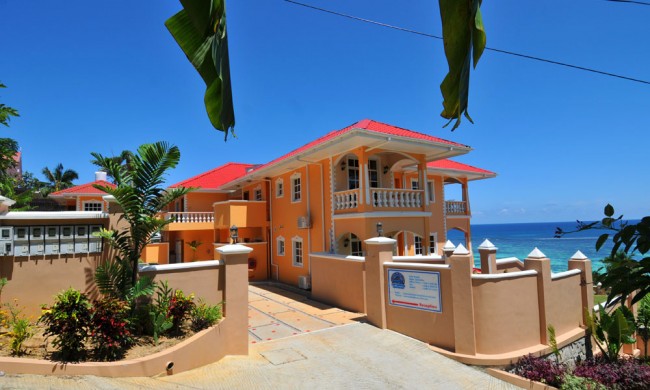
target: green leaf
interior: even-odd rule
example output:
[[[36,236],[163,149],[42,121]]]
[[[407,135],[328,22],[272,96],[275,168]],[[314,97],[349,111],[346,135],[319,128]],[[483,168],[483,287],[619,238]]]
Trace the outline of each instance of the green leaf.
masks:
[[[612,217],[614,214],[614,209],[612,205],[611,204],[607,204],[604,209],[604,214],[608,217]]]
[[[203,79],[206,85],[204,101],[210,121],[215,128],[224,132],[226,139],[229,132],[234,133],[235,121],[231,85],[226,22],[225,0],[181,0],[183,9],[164,23],[189,60]]]
[[[486,46],[486,37],[480,9],[481,0],[458,1],[454,0],[439,0],[439,4],[442,22],[444,47],[449,69],[448,73],[440,86],[443,97],[443,109],[441,116],[450,120],[445,126],[449,124],[452,120],[457,119],[451,131],[456,129],[461,123],[461,115],[465,115],[473,124],[468,112],[469,80],[471,63],[475,68]]]
[[[605,243],[609,237],[609,234],[605,233],[605,234],[600,235],[596,243],[596,250],[598,251]]]

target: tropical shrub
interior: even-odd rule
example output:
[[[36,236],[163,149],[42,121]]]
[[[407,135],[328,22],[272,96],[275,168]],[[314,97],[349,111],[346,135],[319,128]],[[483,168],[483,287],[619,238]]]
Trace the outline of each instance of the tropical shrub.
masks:
[[[64,361],[77,361],[82,360],[85,356],[85,352],[84,342],[88,336],[91,319],[90,303],[86,295],[75,289],[71,288],[58,294],[55,298],[54,305],[49,307],[45,306],[42,307],[42,314],[38,321],[46,327],[44,333],[47,338],[54,336],[53,345],[58,348],[58,355],[54,357]]]
[[[650,295],[646,295],[640,302],[637,312],[636,324],[637,334],[641,337],[644,342],[644,353],[643,355],[646,360],[648,359],[648,342],[650,339]]]
[[[607,390],[607,387],[593,380],[588,378],[580,377],[570,374],[566,374],[560,388],[562,390]]]
[[[551,386],[560,387],[565,373],[565,367],[555,361],[554,361],[529,355],[520,359],[515,365],[513,371],[515,374],[530,380],[537,381],[551,385]]]
[[[169,311],[173,294],[173,290],[168,285],[167,281],[160,281],[157,287],[156,294],[154,301],[150,306],[150,313],[149,313],[151,321],[153,334],[154,344],[158,346],[159,336],[161,335],[173,327],[173,318],[169,316]]]
[[[587,317],[587,325],[590,329],[593,339],[605,358],[609,361],[614,361],[618,360],[620,351],[623,345],[637,342],[633,336],[635,330],[634,317],[631,311],[625,306],[620,306],[611,313],[608,313],[603,306],[599,306],[599,314]]]
[[[110,297],[106,297],[94,302],[92,310],[92,326],[90,334],[90,339],[93,346],[94,355],[98,360],[109,361],[119,360],[124,357],[126,351],[133,342],[132,334],[129,329],[129,324],[128,317],[130,309],[127,303]]]
[[[192,310],[191,317],[191,324],[190,326],[193,331],[197,332],[213,325],[219,321],[222,317],[222,304],[214,305],[214,306],[206,304],[201,298]]]
[[[650,388],[650,366],[632,358],[621,359],[615,362],[609,361],[603,358],[592,359],[586,360],[578,364],[574,370],[573,375],[591,379],[596,381],[608,388],[632,390],[644,390]]]
[[[31,338],[34,334],[34,330],[31,323],[28,319],[24,317],[20,317],[12,321],[9,334],[10,340],[9,344],[11,351],[12,355],[21,355],[25,352],[23,348],[24,342]]]
[[[188,319],[195,305],[193,301],[194,297],[194,294],[190,294],[189,296],[185,296],[181,290],[176,290],[172,295],[169,304],[168,317],[172,318],[172,326],[169,332],[177,334],[182,333],[182,326],[185,320]]]

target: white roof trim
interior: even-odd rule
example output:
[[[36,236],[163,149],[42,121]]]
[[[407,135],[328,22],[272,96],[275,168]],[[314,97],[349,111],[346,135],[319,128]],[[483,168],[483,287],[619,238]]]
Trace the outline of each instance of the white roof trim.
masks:
[[[73,219],[105,219],[109,218],[108,213],[91,211],[63,211],[59,212],[55,211],[12,211],[0,216],[0,219],[5,220],[50,220]]]

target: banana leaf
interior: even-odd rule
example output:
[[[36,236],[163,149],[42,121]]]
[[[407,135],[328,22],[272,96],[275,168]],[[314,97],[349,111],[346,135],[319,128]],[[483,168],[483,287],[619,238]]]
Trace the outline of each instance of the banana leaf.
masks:
[[[235,118],[232,98],[226,20],[225,0],[179,0],[184,8],[165,22],[167,28],[206,84],[206,90],[204,100],[209,119],[214,128],[224,132],[226,140],[229,133],[234,134]]]
[[[475,68],[486,46],[486,38],[480,8],[482,0],[469,0],[465,1],[451,0],[439,0],[439,5],[443,30],[443,42],[449,70],[440,87],[443,97],[443,109],[441,116],[450,120],[445,126],[457,119],[451,131],[456,129],[461,123],[461,114],[473,123],[468,111],[469,80],[471,62]]]

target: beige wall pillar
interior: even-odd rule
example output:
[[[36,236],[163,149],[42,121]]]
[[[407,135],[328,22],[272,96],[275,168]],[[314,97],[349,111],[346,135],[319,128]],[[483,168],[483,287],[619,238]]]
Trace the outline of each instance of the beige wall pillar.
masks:
[[[459,354],[476,355],[476,343],[472,281],[473,260],[466,248],[460,243],[450,258],[449,256],[449,262],[451,270],[451,282],[453,290],[453,309],[455,352]]]
[[[376,237],[364,241],[366,245],[366,258],[365,262],[366,270],[366,285],[365,283],[366,311],[368,321],[372,324],[382,329],[386,329],[386,309],[385,304],[386,298],[384,268],[383,264],[392,260],[393,250],[396,240],[384,237]]]
[[[498,248],[492,244],[487,238],[478,248],[480,254],[481,274],[492,274],[497,273],[496,254]]]
[[[450,264],[450,259],[456,249],[456,246],[449,240],[448,239],[442,249],[443,251],[444,256],[445,264]]]
[[[551,286],[551,268],[550,259],[545,256],[538,248],[535,248],[524,261],[524,269],[537,271],[537,284],[540,334],[540,344],[549,345],[547,330],[548,324],[547,313],[549,313],[548,307],[550,304],[549,294]]]
[[[225,264],[224,316],[224,321],[228,321],[228,328],[232,335],[228,340],[231,345],[229,349],[234,354],[248,354],[248,255],[253,249],[240,244],[233,244],[216,248]]]
[[[577,269],[581,270],[581,288],[582,304],[583,310],[582,315],[583,321],[581,325],[585,325],[586,321],[585,315],[586,315],[584,308],[587,308],[590,314],[594,306],[593,289],[592,268],[591,261],[582,252],[578,251],[571,257],[568,263],[568,270]]]

